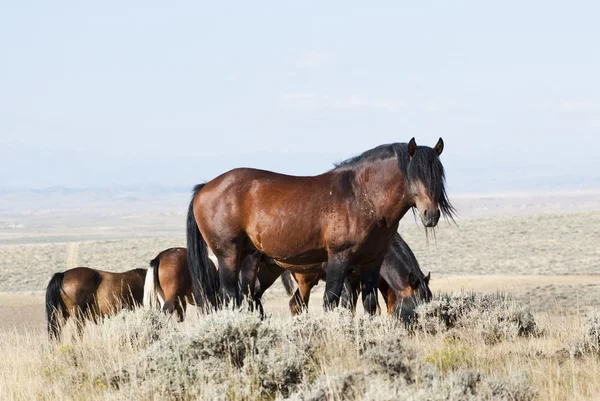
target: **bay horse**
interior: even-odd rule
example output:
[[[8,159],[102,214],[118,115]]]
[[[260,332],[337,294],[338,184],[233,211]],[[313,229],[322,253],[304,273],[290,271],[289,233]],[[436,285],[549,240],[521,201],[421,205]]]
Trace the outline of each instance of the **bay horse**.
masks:
[[[439,158],[445,146],[441,137],[434,147],[418,146],[413,138],[407,143],[395,143],[379,146],[338,164],[334,169],[317,176],[291,176],[258,169],[240,168],[229,171],[204,184],[195,186],[188,210],[187,223],[188,262],[196,301],[206,311],[232,302],[239,306],[243,293],[251,293],[255,285],[256,267],[249,274],[248,288],[239,289],[238,282],[241,262],[248,253],[256,250],[270,258],[280,267],[298,273],[317,273],[304,267],[326,262],[326,284],[323,309],[330,310],[338,306],[344,282],[351,266],[356,266],[362,287],[363,307],[368,314],[376,314],[379,271],[401,219],[411,208],[416,207],[424,227],[436,227],[441,214],[451,218],[454,210],[446,195],[444,169]],[[208,247],[216,256],[219,267],[217,279],[208,262]]]
[[[152,308],[156,308],[160,307],[162,311],[170,313],[176,312],[179,322],[183,321],[187,304],[194,304],[192,294],[192,285],[187,263],[187,248],[176,247],[167,249],[159,253],[155,258],[150,261],[150,266],[145,280],[144,289],[143,304]],[[214,269],[216,275],[216,268],[211,260],[211,269]]]
[[[150,266],[145,280],[144,289],[143,304],[155,308],[160,307],[162,311],[172,314],[175,311],[180,323],[184,320],[187,304],[195,304],[193,297],[191,276],[188,268],[187,255],[187,249],[180,247],[173,247],[165,250],[159,253],[155,258],[150,261]],[[210,268],[214,276],[218,273],[215,265],[213,259],[209,257]]]
[[[59,339],[63,324],[69,318],[75,318],[80,335],[82,331],[84,320],[89,319],[96,322],[102,316],[109,316],[125,308],[130,309],[142,305],[144,284],[147,269],[136,269],[120,273],[107,272],[86,267],[77,267],[53,275],[47,287],[45,300],[46,306],[47,329],[50,339]]]

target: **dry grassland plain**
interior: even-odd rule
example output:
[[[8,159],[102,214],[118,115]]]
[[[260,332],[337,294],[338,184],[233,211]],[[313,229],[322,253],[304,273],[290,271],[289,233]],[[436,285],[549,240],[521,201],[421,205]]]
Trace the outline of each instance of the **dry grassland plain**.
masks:
[[[492,343],[482,340],[482,326],[466,326],[436,333],[421,331],[409,335],[398,328],[398,337],[423,376],[428,365],[434,366],[436,381],[426,385],[378,373],[375,362],[365,362],[356,342],[360,336],[348,337],[340,344],[329,334],[317,345],[320,355],[298,371],[301,379],[289,383],[288,390],[275,383],[270,387],[255,383],[252,374],[277,376],[278,372],[247,373],[247,365],[223,365],[237,375],[249,374],[233,392],[221,394],[218,385],[213,393],[191,390],[175,396],[167,384],[153,383],[156,399],[230,398],[267,399],[291,397],[297,399],[394,399],[393,392],[405,385],[408,399],[494,399],[600,400],[600,359],[597,352],[575,353],[577,342],[589,337],[588,315],[600,310],[600,195],[582,194],[556,197],[508,196],[464,197],[456,201],[462,216],[456,224],[441,222],[434,235],[427,236],[409,213],[399,230],[416,255],[424,272],[432,272],[431,289],[437,294],[462,290],[493,294],[499,291],[510,294],[514,303],[531,311],[538,331],[535,336],[507,335]],[[166,208],[162,210],[111,211],[101,216],[85,211],[38,214],[6,213],[0,216],[0,349],[0,393],[3,399],[123,399],[129,397],[153,398],[136,386],[146,383],[139,378],[116,387],[108,381],[117,366],[126,365],[146,351],[149,344],[122,344],[131,334],[110,324],[87,328],[83,341],[66,339],[56,348],[48,344],[45,334],[43,292],[52,273],[76,266],[88,266],[114,272],[145,266],[161,250],[174,246],[185,246],[183,213]],[[279,282],[264,296],[275,330],[289,330],[290,318],[287,311],[287,298]],[[191,316],[189,324],[177,325],[169,320],[158,332],[179,333],[187,338],[202,329],[201,319]],[[320,297],[324,286],[323,282],[315,288],[309,313],[317,321],[323,315]],[[483,376],[462,394],[452,392],[461,388],[457,383],[472,383],[461,375],[472,371]],[[502,390],[494,390],[488,380],[505,380]],[[391,336],[387,326],[376,333],[382,338]],[[193,377],[208,386],[212,381],[201,375]],[[359,306],[354,322],[361,321],[362,312]],[[376,383],[389,394],[372,390]],[[323,386],[321,395],[314,393],[314,386]],[[355,369],[360,369],[363,379],[357,379]],[[515,384],[515,374],[525,382]],[[341,317],[330,316],[332,325]],[[338,347],[335,354],[326,347]],[[76,360],[77,367],[67,364]]]

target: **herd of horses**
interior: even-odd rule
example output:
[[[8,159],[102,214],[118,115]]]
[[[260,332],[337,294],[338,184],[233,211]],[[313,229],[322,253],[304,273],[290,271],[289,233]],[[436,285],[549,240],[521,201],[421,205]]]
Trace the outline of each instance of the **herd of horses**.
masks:
[[[434,147],[418,146],[413,138],[407,143],[395,143],[379,146],[338,164],[333,169],[320,175],[301,177],[248,168],[234,169],[194,188],[187,216],[187,248],[172,248],[162,251],[151,261],[148,269],[134,269],[120,274],[80,267],[54,274],[46,290],[46,311],[48,332],[51,338],[58,338],[65,321],[74,317],[80,332],[85,320],[95,320],[123,309],[143,305],[176,314],[180,322],[184,319],[187,304],[193,304],[206,314],[224,307],[240,307],[244,301],[264,315],[262,295],[280,276],[290,299],[290,312],[295,315],[307,309],[312,288],[321,280],[325,280],[324,309],[328,311],[339,306],[354,310],[360,294],[365,312],[372,315],[378,310],[377,290],[382,294],[388,314],[411,320],[418,302],[427,302],[431,297],[429,286],[430,274],[425,276],[410,248],[398,233],[399,220],[411,209],[416,209],[426,229],[436,226],[441,216],[452,219],[456,211],[446,196],[444,168],[439,158],[444,146],[441,137]]]

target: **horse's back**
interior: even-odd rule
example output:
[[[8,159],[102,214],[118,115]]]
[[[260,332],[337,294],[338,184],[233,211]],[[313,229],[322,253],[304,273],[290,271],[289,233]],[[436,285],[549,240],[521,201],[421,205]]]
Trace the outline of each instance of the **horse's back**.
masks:
[[[62,298],[67,308],[72,315],[74,308],[81,308],[83,311],[93,304],[98,287],[102,280],[98,271],[87,267],[78,267],[64,271],[64,278],[62,284]]]
[[[328,173],[317,176],[293,176],[262,170],[242,168],[229,171],[207,183],[194,199],[194,214],[201,232],[210,239],[207,243],[216,254],[234,241],[249,239],[254,248],[276,259],[295,265],[320,263],[326,260],[325,231],[335,215],[345,216],[343,222],[347,220],[348,212],[346,208],[348,203],[342,200],[340,185],[337,185],[336,174]],[[345,230],[335,223],[335,230]]]
[[[98,286],[96,297],[100,313],[105,314],[110,314],[113,310],[117,310],[123,308],[131,308],[136,305],[141,305],[143,301],[143,293],[145,276],[141,271],[145,269],[136,269],[120,273],[120,272],[97,271],[101,280]]]

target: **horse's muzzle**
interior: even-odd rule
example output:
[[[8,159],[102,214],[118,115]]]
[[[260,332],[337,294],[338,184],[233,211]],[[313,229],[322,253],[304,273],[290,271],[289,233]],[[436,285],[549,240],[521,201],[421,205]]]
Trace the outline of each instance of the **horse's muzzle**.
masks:
[[[421,217],[422,222],[425,227],[435,227],[437,224],[439,220],[440,216],[440,210],[436,208],[435,212],[431,212],[427,210],[425,210]]]

